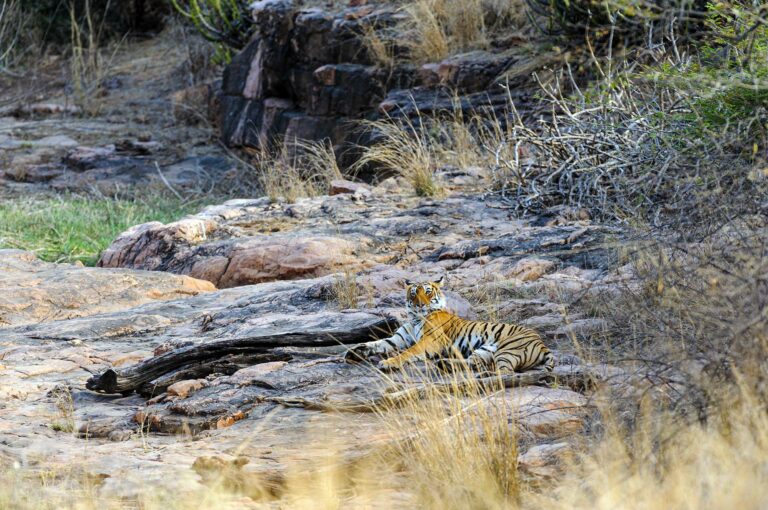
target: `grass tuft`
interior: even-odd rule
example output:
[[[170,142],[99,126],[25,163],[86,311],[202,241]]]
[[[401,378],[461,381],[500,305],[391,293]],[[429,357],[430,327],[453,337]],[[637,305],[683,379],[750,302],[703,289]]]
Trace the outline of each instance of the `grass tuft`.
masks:
[[[330,143],[326,141],[320,142],[296,141],[291,144],[280,144],[278,148],[273,150],[249,150],[250,158],[248,165],[254,174],[262,191],[274,201],[281,199],[294,202],[301,197],[313,197],[326,194],[332,180],[344,177],[339,167],[334,150]]]
[[[333,283],[331,290],[333,298],[341,309],[353,309],[358,307],[358,302],[361,295],[361,291],[357,283],[355,272],[348,269],[341,274],[335,277]]]
[[[514,29],[522,27],[525,21],[523,2],[516,0],[503,1],[493,0],[417,0],[407,4],[403,9],[408,18],[403,26],[403,41],[409,52],[409,59],[414,63],[436,62],[456,53],[472,50],[488,48],[492,39],[495,34],[505,34]]]
[[[400,175],[409,181],[418,196],[440,196],[443,192],[443,188],[436,175],[438,164],[433,145],[426,130],[412,122],[409,118],[403,124],[389,120],[368,122],[364,124],[376,133],[378,141],[372,145],[364,148],[361,156],[353,168],[360,169],[368,165],[376,166]]]

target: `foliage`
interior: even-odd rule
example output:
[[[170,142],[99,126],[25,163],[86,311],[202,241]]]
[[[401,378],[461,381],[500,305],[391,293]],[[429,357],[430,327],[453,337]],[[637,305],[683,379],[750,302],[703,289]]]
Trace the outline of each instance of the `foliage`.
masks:
[[[75,196],[63,196],[44,199],[12,198],[3,200],[0,204],[0,248],[12,248],[28,250],[36,253],[41,259],[54,262],[81,262],[87,265],[94,265],[103,249],[107,247],[117,235],[134,225],[151,221],[169,222],[197,209],[200,204],[182,203],[176,199],[159,196],[141,200],[128,200],[104,198],[87,198]]]
[[[253,25],[247,7],[247,2],[240,0],[170,0],[173,6],[181,15],[190,20],[202,35],[210,41],[216,43],[217,52],[215,57],[219,63],[227,63],[231,57],[231,49],[238,50],[243,48],[250,38],[253,31]]]

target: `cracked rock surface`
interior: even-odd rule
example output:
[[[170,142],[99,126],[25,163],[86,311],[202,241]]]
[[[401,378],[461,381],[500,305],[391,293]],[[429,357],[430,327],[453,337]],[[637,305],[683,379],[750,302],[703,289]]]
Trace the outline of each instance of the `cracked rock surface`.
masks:
[[[573,338],[585,343],[607,326],[573,304],[585,296],[618,294],[635,281],[632,268],[620,265],[612,250],[621,237],[614,229],[561,215],[516,219],[498,202],[462,186],[444,199],[421,199],[387,181],[366,193],[346,193],[284,203],[265,200],[233,200],[167,225],[153,223],[137,226],[119,236],[102,257],[99,268],[46,264],[20,252],[0,251],[0,287],[8,290],[0,295],[0,313],[6,322],[0,330],[0,456],[26,466],[73,466],[102,481],[97,490],[128,497],[147,483],[193,488],[206,482],[209,472],[228,466],[238,477],[259,476],[279,481],[287,466],[307,466],[326,455],[329,440],[339,444],[340,455],[354,460],[393,438],[378,415],[358,404],[380,398],[389,383],[369,366],[343,363],[344,345],[335,345],[329,335],[320,347],[282,346],[187,363],[122,396],[86,391],[85,381],[109,368],[117,370],[185,348],[237,339],[313,331],[335,331],[404,318],[402,281],[406,278],[421,280],[446,275],[449,306],[461,316],[523,323],[538,329],[556,352],[559,374],[588,369],[606,379],[620,373],[616,368],[588,366],[576,354]],[[536,445],[554,443],[558,448],[583,429],[590,410],[590,392],[578,387],[539,385],[509,388],[494,397],[514,408],[530,471],[546,473],[551,449],[532,450]],[[392,380],[402,382],[402,374],[391,374]],[[32,303],[23,309],[13,303]]]

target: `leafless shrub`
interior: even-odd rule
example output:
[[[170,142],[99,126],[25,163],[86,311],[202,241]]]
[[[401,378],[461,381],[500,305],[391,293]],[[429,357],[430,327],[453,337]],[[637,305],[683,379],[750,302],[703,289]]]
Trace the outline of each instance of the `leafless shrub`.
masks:
[[[766,184],[764,179],[747,179],[755,162],[754,155],[745,154],[744,142],[755,138],[751,128],[768,118],[766,110],[758,108],[742,120],[709,122],[705,117],[722,99],[711,99],[720,90],[714,82],[694,88],[682,86],[658,74],[640,73],[633,62],[624,61],[619,64],[610,61],[596,69],[602,79],[593,89],[583,92],[573,80],[570,84],[575,93],[566,97],[561,83],[541,89],[551,108],[551,120],[535,126],[526,125],[519,115],[513,115],[509,136],[493,149],[495,160],[494,170],[501,196],[520,214],[536,213],[550,206],[564,203],[589,209],[593,216],[627,221],[640,217],[650,218],[657,227],[663,224],[663,217],[675,216],[692,224],[702,214],[711,216],[712,210],[705,205],[729,196],[741,196],[743,211],[756,210]],[[656,66],[672,76],[688,73],[692,61],[671,40],[669,48],[657,48],[654,55]]]
[[[0,61],[3,65],[3,68],[7,67],[5,63],[9,58],[16,48],[19,38],[19,34],[16,25],[21,14],[18,1],[14,0],[3,0],[0,4]]]
[[[529,18],[540,31],[550,35],[564,35],[568,37],[564,42],[577,45],[583,43],[583,37],[606,41],[613,39],[613,43],[630,46],[635,46],[647,37],[669,35],[670,22],[674,20],[678,26],[677,30],[692,34],[703,25],[707,9],[707,2],[701,0],[526,0]]]
[[[739,216],[723,224],[717,229],[696,239],[681,240],[678,236],[646,243],[631,256],[638,274],[646,283],[640,291],[626,291],[621,301],[602,308],[613,327],[612,342],[616,355],[640,364],[644,371],[658,375],[660,383],[675,387],[674,403],[700,417],[707,416],[724,393],[746,388],[753,395],[768,398],[768,263],[765,255],[768,248],[768,221],[761,215]]]

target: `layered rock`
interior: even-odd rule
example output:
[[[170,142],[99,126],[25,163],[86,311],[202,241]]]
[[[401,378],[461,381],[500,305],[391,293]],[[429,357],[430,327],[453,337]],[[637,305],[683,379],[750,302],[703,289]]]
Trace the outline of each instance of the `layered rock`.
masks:
[[[338,329],[399,314],[402,306],[385,296],[362,310],[340,310],[335,300],[324,298],[321,289],[334,282],[332,277],[284,282],[274,282],[210,292],[175,301],[152,302],[137,307],[66,320],[12,327],[4,329],[0,378],[0,431],[5,438],[0,451],[23,466],[77,466],[85,436],[89,445],[81,467],[88,476],[105,478],[99,491],[131,496],[131,474],[141,466],[141,480],[161,480],[175,473],[187,480],[191,469],[202,469],[203,458],[218,457],[234,450],[248,459],[248,472],[279,480],[285,473],[285,463],[302,470],[328,453],[328,441],[338,441],[339,455],[349,460],[369,454],[374,447],[395,439],[383,425],[379,413],[355,412],[360,404],[381,395],[389,383],[368,367],[343,363],[344,346],[317,348],[276,348],[259,357],[231,357],[212,364],[193,363],[146,386],[141,393],[118,398],[93,394],[82,387],[86,379],[108,367],[119,368],[190,345],[209,345],[223,340],[330,326]],[[585,397],[569,389],[509,388],[501,397],[514,411],[521,436],[533,441],[578,433],[585,420]],[[156,435],[150,432],[197,435],[198,441],[181,441],[176,436]],[[152,460],[157,448],[163,448],[163,460]],[[348,410],[345,414],[323,412],[335,408]],[[188,482],[193,489],[201,481],[194,478]]]
[[[222,137],[228,145],[260,147],[278,138],[319,140],[328,138],[337,148],[337,154],[344,154],[354,143],[369,143],[371,139],[358,128],[357,120],[377,118],[382,115],[409,115],[418,111],[428,114],[440,110],[453,111],[457,108],[487,114],[507,110],[509,93],[497,85],[505,82],[505,74],[522,56],[516,44],[500,49],[470,52],[450,57],[444,61],[420,66],[403,63],[387,66],[378,64],[364,40],[364,35],[376,29],[395,26],[405,18],[404,14],[390,6],[363,6],[341,9],[304,8],[290,0],[269,0],[252,3],[252,9],[256,30],[252,41],[227,65],[222,83],[220,102],[220,124]],[[393,51],[400,56],[405,50],[396,45]],[[510,94],[518,97],[516,87]]]
[[[542,285],[553,278],[573,280],[573,291],[588,285],[600,274],[592,269],[605,265],[611,257],[604,240],[614,230],[581,220],[550,226],[514,219],[501,203],[493,200],[480,201],[471,193],[454,195],[442,200],[421,199],[403,192],[393,193],[383,185],[368,193],[342,194],[274,203],[267,199],[230,201],[167,225],[155,222],[137,226],[120,235],[102,255],[99,266],[169,271],[208,280],[222,288],[274,280],[319,276],[343,270],[379,274],[384,270],[409,268],[402,277],[416,277],[446,273],[465,284],[482,280],[484,274],[491,274],[527,285]],[[550,276],[559,267],[559,275]]]

